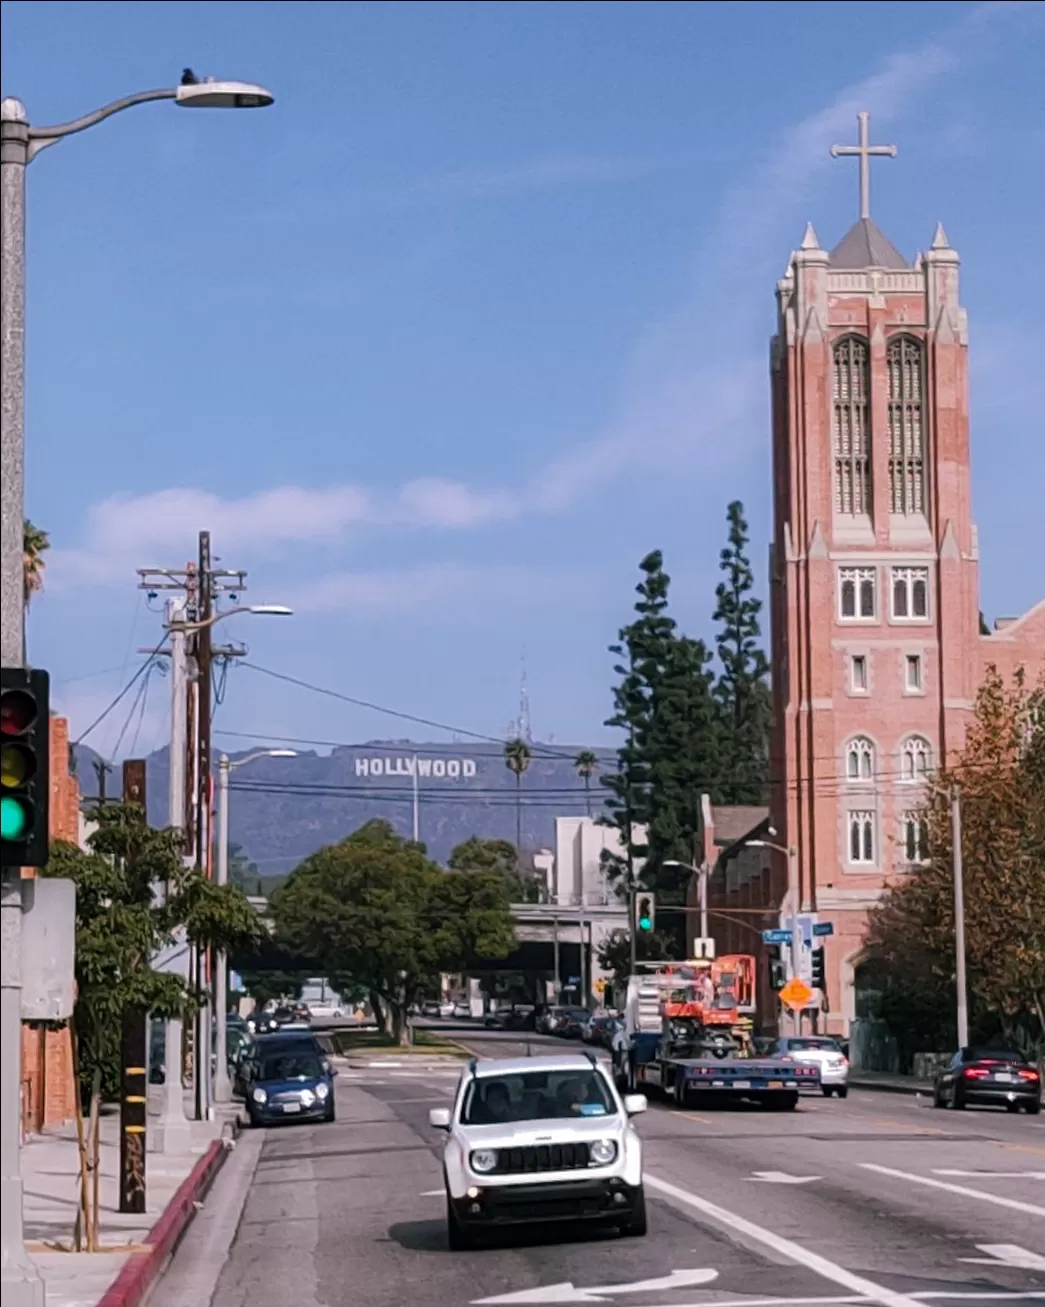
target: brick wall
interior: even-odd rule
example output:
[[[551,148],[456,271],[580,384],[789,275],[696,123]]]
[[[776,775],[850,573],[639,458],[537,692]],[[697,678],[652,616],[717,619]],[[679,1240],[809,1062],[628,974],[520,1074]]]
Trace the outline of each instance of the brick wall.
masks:
[[[70,1040],[68,1029],[51,1030],[34,1023],[22,1023],[22,1106],[23,1132],[39,1132],[44,1126],[59,1124],[75,1115],[75,1097]],[[80,820],[80,795],[77,779],[68,772],[69,740],[67,719],[52,715],[50,722],[51,787],[49,811],[49,833],[51,839],[78,843]]]

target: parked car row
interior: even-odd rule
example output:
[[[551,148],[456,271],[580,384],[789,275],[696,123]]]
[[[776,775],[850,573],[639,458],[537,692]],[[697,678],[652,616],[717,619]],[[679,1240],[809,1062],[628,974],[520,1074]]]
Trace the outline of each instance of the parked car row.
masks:
[[[613,1035],[621,1027],[621,1019],[614,1013],[602,1011],[593,1013],[584,1008],[565,1006],[555,1006],[542,1010],[536,1018],[535,1027],[538,1033],[549,1034],[568,1039],[577,1039],[589,1044],[607,1048],[611,1048]]]
[[[417,1011],[418,1015],[430,1019],[468,1019],[471,1015],[471,1008],[468,1001],[459,999],[454,1001],[450,1000],[433,1000],[425,1001]]]

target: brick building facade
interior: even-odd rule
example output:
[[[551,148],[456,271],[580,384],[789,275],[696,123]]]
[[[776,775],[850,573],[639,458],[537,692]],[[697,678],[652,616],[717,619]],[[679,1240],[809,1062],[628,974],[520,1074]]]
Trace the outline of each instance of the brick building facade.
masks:
[[[68,1028],[53,1031],[40,1024],[25,1022],[22,1026],[22,1119],[24,1132],[38,1132],[46,1126],[69,1120],[75,1113],[72,1053]],[[76,844],[80,837],[80,792],[76,777],[70,774],[68,724],[65,718],[51,716],[50,724],[51,789],[49,807],[49,832],[51,840],[62,840]]]
[[[822,248],[811,224],[777,287],[778,325],[771,352],[774,526],[770,557],[773,700],[771,821],[779,842],[794,849],[802,908],[835,923],[825,956],[829,1011],[821,1028],[844,1033],[853,1019],[867,913],[890,881],[915,872],[925,850],[917,812],[927,771],[960,751],[977,692],[989,664],[1007,677],[1023,666],[1032,680],[1045,669],[1045,602],[984,634],[979,604],[979,544],[971,510],[967,318],[959,295],[959,257],[938,224],[929,249],[910,263],[865,215],[830,252]],[[787,876],[783,857],[765,854],[776,861],[765,885],[779,904]]]

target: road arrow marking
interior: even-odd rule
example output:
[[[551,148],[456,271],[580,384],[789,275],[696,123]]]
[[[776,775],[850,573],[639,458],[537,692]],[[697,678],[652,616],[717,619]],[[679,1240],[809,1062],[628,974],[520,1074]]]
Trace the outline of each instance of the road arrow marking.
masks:
[[[981,1258],[961,1258],[962,1263],[981,1264],[1031,1270],[1045,1270],[1045,1258],[1016,1245],[1002,1244],[976,1245],[976,1247],[988,1256]]]
[[[797,1176],[778,1171],[760,1171],[754,1173],[749,1179],[754,1182],[781,1184],[803,1184],[821,1180],[821,1176]]]
[[[556,1303],[604,1303],[619,1295],[682,1289],[709,1283],[717,1279],[718,1271],[711,1269],[675,1270],[666,1276],[630,1283],[582,1288],[566,1282],[475,1300],[472,1307],[494,1307],[494,1305]]]
[[[1036,1180],[1045,1180],[1045,1172],[999,1172],[945,1169],[935,1169],[932,1174],[957,1178],[990,1178]]]

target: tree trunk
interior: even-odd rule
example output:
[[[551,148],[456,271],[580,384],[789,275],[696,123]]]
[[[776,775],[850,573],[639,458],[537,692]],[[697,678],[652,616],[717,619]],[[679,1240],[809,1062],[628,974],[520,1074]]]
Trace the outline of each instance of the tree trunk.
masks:
[[[370,991],[370,1003],[374,1013],[375,1019],[381,1032],[390,1037],[393,1033],[391,1024],[392,1016],[390,1007],[386,1000],[375,992]]]

